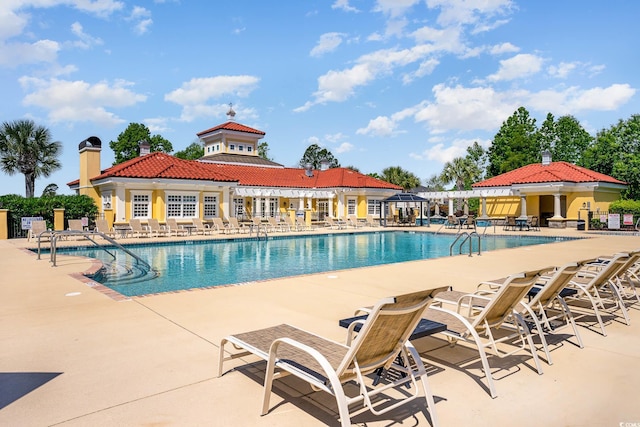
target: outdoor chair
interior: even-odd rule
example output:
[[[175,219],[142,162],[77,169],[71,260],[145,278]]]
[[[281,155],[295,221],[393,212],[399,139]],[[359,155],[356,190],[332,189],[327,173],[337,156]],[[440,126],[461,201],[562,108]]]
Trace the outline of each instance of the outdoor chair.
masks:
[[[455,229],[460,227],[460,223],[457,217],[453,215],[448,215],[447,220],[445,224],[445,228],[451,229]]]
[[[538,231],[540,231],[539,217],[537,216],[528,216],[527,222],[526,225],[529,230]]]
[[[347,225],[352,227],[354,228],[358,228],[362,227],[363,224],[359,222],[356,215],[352,214],[347,216],[347,222],[346,220]]]
[[[221,218],[216,217],[212,219],[213,223],[213,228],[219,233],[226,233],[228,230],[227,226],[224,224]]]
[[[156,237],[167,236],[169,235],[169,231],[165,228],[161,226],[158,220],[154,218],[148,218],[147,222],[149,229],[150,234],[153,238],[154,234]]]
[[[531,330],[538,334],[548,365],[552,364],[551,356],[549,350],[546,335],[550,335],[567,326],[572,326],[573,334],[579,347],[583,349],[583,343],[576,325],[573,315],[563,297],[575,294],[575,290],[565,288],[584,265],[593,260],[584,260],[579,262],[571,262],[559,267],[554,267],[542,270],[541,275],[529,291],[526,296],[515,308],[521,315]],[[477,294],[486,295],[491,292],[496,292],[509,279],[507,277],[479,283]],[[458,291],[449,291],[438,294],[438,300],[446,300],[452,302],[457,302],[466,294]],[[486,300],[474,300],[475,305],[485,306]]]
[[[620,311],[626,324],[629,325],[630,321],[624,301],[617,283],[618,278],[624,275],[640,258],[640,252],[634,252],[632,256],[627,253],[621,253],[615,254],[611,257],[601,257],[597,262],[586,264],[584,268],[573,278],[568,287],[577,291],[574,295],[565,298],[568,304],[580,312],[575,318],[580,319],[593,313],[599,325],[603,336],[607,335],[602,317],[602,311],[615,318],[615,312]]]
[[[297,215],[296,220],[295,227],[297,231],[309,231],[312,229],[311,226],[306,223],[304,218]]]
[[[240,225],[237,218],[235,217],[230,217],[228,220],[227,229],[229,233],[230,233],[234,232],[239,234],[240,233],[245,231],[243,225]]]
[[[223,375],[223,362],[252,354],[268,362],[265,374],[262,415],[269,413],[269,402],[274,378],[291,375],[309,383],[313,390],[323,390],[336,398],[341,427],[351,426],[349,406],[362,401],[373,414],[380,415],[423,396],[430,414],[432,426],[437,424],[433,398],[428,384],[426,371],[420,356],[408,340],[416,325],[420,322],[422,314],[440,288],[427,290],[383,299],[377,303],[363,322],[357,335],[352,340],[353,328],[349,328],[345,345],[285,324],[255,331],[228,336],[221,341],[219,358],[218,375]],[[225,346],[228,342],[241,352],[225,357]],[[370,377],[381,368],[388,372],[379,383],[380,377],[375,375],[373,382]],[[390,389],[398,390],[396,402],[390,403]],[[355,381],[357,387],[345,386]]]
[[[453,345],[460,341],[476,347],[479,354],[491,397],[496,398],[497,394],[487,356],[487,352],[498,357],[503,358],[524,350],[531,355],[535,364],[538,374],[542,374],[542,369],[530,331],[522,316],[516,311],[516,307],[533,286],[540,274],[540,270],[511,275],[497,291],[485,295],[473,294],[466,294],[452,304],[446,299],[436,298],[437,302],[424,312],[424,318],[447,325],[447,329],[434,335],[443,334],[448,342]],[[451,305],[451,310],[444,307]]]
[[[474,216],[473,215],[469,215],[464,221],[461,225],[461,227],[464,227],[468,229],[476,229],[476,221]]]
[[[275,217],[268,216],[270,217],[267,217],[267,222],[268,226],[267,228],[268,232],[280,232],[284,231],[281,225],[278,221],[277,222]]]
[[[96,219],[95,222],[95,230],[109,237],[115,237],[115,232],[113,228],[109,227],[108,223],[106,219],[100,218],[102,219]]]
[[[367,214],[365,222],[365,225],[372,227],[379,227],[380,225],[380,221],[374,217],[375,216],[371,214]]]
[[[134,218],[133,218],[129,220],[129,225],[131,230],[131,234],[135,237],[147,237],[150,235],[150,231],[142,225],[140,219]]]
[[[31,222],[31,227],[28,233],[28,241],[31,241],[31,239],[37,239],[40,235],[42,239],[44,236],[49,240],[51,234],[47,228],[46,221],[42,220],[35,220]]]
[[[332,229],[342,229],[345,227],[344,226],[341,221],[334,221],[334,219],[328,216],[326,216],[325,219],[326,226]]]
[[[209,226],[208,224],[204,224],[200,218],[192,218],[192,223],[196,234],[208,235],[212,235],[212,230]]]
[[[185,236],[189,233],[188,232],[185,228],[180,226],[177,222],[176,218],[168,218],[166,219],[166,223],[168,234],[169,236],[173,235],[177,237],[180,236]]]
[[[507,231],[516,231],[517,227],[516,217],[511,215],[505,217],[504,226],[504,230]]]

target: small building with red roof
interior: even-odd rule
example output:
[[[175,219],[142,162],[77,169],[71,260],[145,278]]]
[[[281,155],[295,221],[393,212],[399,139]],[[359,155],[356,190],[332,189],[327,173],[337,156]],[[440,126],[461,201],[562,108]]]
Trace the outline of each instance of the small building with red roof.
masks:
[[[110,223],[128,222],[132,218],[155,218],[161,221],[171,218],[190,223],[194,217],[206,220],[220,218],[277,217],[303,215],[309,221],[326,217],[345,218],[350,214],[364,219],[368,214],[380,216],[381,200],[402,191],[401,187],[346,168],[325,168],[317,169],[288,167],[258,156],[258,143],[265,133],[232,120],[196,134],[204,145],[205,156],[197,160],[184,160],[162,152],[149,152],[148,142],[140,145],[140,156],[103,170],[100,166],[101,141],[96,137],[88,138],[79,144],[80,178],[67,184],[78,193],[88,195],[95,200],[101,213]],[[230,109],[231,120],[235,113]]]
[[[558,227],[573,226],[578,219],[586,220],[588,216],[607,211],[610,203],[620,198],[620,194],[626,187],[626,183],[609,176],[563,161],[552,162],[549,152],[545,152],[542,163],[530,164],[472,185],[473,191],[483,202],[481,206],[482,216],[501,217],[512,215],[521,217],[536,216],[540,219],[543,226]]]

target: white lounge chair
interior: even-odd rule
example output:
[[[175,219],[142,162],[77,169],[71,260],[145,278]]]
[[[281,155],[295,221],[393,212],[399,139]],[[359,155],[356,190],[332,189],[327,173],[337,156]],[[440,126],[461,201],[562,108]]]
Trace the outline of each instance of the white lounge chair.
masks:
[[[177,237],[180,236],[185,236],[188,234],[188,230],[187,230],[183,227],[179,225],[176,218],[168,218],[166,219],[166,223],[168,234],[169,236],[173,235]]]
[[[129,224],[133,237],[149,237],[150,235],[150,231],[142,225],[140,220],[136,218],[133,218],[129,220]]]
[[[151,236],[155,235],[156,237],[167,236],[169,235],[169,230],[161,226],[158,220],[154,218],[149,218],[147,221],[150,233]]]

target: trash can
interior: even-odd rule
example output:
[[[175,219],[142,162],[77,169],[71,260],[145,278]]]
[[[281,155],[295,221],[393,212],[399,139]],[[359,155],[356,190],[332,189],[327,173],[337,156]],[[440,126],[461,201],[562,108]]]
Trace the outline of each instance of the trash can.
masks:
[[[577,230],[582,231],[586,230],[585,229],[585,220],[578,220],[577,223]]]

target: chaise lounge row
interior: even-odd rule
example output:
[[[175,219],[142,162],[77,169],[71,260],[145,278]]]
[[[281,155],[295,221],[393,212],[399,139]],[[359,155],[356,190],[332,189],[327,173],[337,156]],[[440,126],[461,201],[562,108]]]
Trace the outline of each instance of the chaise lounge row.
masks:
[[[339,343],[289,325],[284,325],[227,336],[221,341],[218,365],[218,376],[224,375],[224,362],[251,354],[266,361],[262,414],[268,414],[273,380],[284,375],[293,375],[309,383],[314,390],[322,390],[335,396],[341,426],[351,426],[350,406],[360,401],[377,417],[419,397],[426,406],[432,426],[439,425],[434,403],[428,383],[423,358],[410,342],[428,334],[442,338],[452,345],[461,344],[477,349],[490,397],[498,397],[488,356],[509,357],[517,353],[523,353],[533,360],[537,373],[542,374],[541,357],[548,365],[552,364],[548,337],[567,327],[572,333],[555,336],[584,348],[577,323],[606,335],[602,314],[629,324],[628,306],[640,302],[636,287],[640,283],[640,250],[568,263],[559,267],[549,267],[516,273],[504,278],[480,282],[475,293],[462,293],[446,287],[427,290],[380,300],[375,306],[356,309],[354,317],[341,320],[340,325],[348,327],[345,343]],[[401,390],[390,400],[390,389]],[[226,344],[231,344],[236,351],[229,351]],[[355,387],[348,387],[347,383],[355,383]]]

